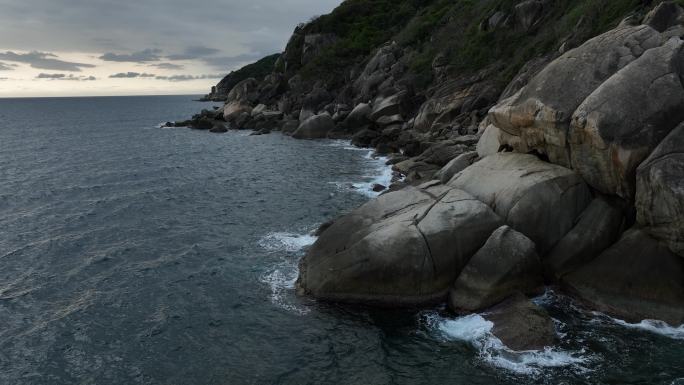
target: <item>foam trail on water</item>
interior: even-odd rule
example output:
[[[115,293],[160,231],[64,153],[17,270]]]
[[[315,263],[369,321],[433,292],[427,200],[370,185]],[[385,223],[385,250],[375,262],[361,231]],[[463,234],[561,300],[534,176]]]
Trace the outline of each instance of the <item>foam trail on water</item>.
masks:
[[[684,340],[684,324],[678,327],[672,326],[663,321],[655,320],[644,320],[639,323],[630,323],[616,318],[608,317],[613,323],[629,328],[641,330],[678,340]]]
[[[260,281],[268,286],[271,292],[270,299],[272,303],[288,311],[302,315],[308,313],[310,309],[294,304],[293,292],[295,288],[295,283],[299,274],[298,266],[298,262],[304,249],[313,244],[318,238],[310,234],[298,234],[279,232],[277,233],[271,233],[265,236],[258,241],[258,245],[267,251],[274,253],[278,253],[280,260],[267,272],[260,277]]]
[[[425,315],[428,328],[435,332],[439,338],[449,341],[462,341],[471,344],[478,352],[480,359],[492,365],[519,374],[532,376],[542,374],[543,370],[549,368],[572,367],[576,370],[584,372],[588,370],[581,365],[589,361],[588,357],[583,356],[584,351],[570,352],[552,348],[548,348],[538,351],[514,351],[505,346],[492,332],[494,324],[477,314],[470,315],[453,319],[446,318],[434,313]]]
[[[276,233],[271,233],[265,236],[258,241],[259,246],[268,251],[274,251],[297,252],[308,246],[312,245],[316,240],[318,238],[310,234],[295,234],[283,232],[278,232]]]
[[[386,165],[388,158],[381,156],[373,157],[374,151],[368,149],[366,154],[364,157],[368,163],[368,174],[364,175],[362,182],[357,182],[351,184],[355,191],[371,198],[379,196],[381,192],[377,192],[373,191],[373,187],[377,184],[382,186],[389,187],[392,181],[393,174],[391,166]]]

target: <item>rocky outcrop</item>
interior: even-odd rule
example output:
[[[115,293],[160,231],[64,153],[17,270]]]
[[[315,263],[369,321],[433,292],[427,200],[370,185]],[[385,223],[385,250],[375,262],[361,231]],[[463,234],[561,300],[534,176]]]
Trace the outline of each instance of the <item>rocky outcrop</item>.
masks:
[[[636,27],[623,26],[592,39],[583,45],[566,53],[552,62],[531,80],[527,86],[510,98],[502,102],[491,110],[489,116],[491,122],[501,130],[501,142],[510,146],[517,152],[526,153],[534,151],[544,154],[553,162],[567,167],[571,165],[570,158],[567,148],[567,136],[571,117],[580,104],[602,84],[617,72],[642,55],[646,50],[660,46],[663,40],[659,33],[650,27],[641,25]]]
[[[257,96],[256,93],[258,86],[258,82],[253,78],[248,78],[237,84],[228,94],[226,104],[224,107],[224,119],[228,122],[234,123],[240,119],[244,115],[251,115],[252,109]]]
[[[577,170],[592,187],[606,194],[615,194],[630,200],[634,195],[634,175],[637,167],[669,132],[684,119],[684,90],[682,83],[684,64],[684,42],[676,37],[660,47],[648,50],[601,85],[580,105],[573,115],[569,136],[570,149],[573,169]]]
[[[372,109],[370,105],[366,103],[360,103],[351,111],[345,120],[343,124],[344,127],[350,130],[357,130],[367,126],[371,122],[370,118],[372,111]]]
[[[257,135],[279,130],[300,139],[343,138],[389,156],[397,181],[390,186],[374,186],[375,191],[391,191],[323,228],[319,239],[302,260],[298,292],[325,300],[393,306],[421,305],[448,299],[454,309],[473,311],[488,307],[517,291],[536,292],[544,277],[610,314],[680,321],[682,273],[684,250],[684,158],[684,71],[684,9],[672,2],[659,2],[644,20],[645,1],[614,29],[587,41],[589,35],[624,16],[609,6],[601,15],[582,14],[573,28],[562,26],[558,14],[586,9],[545,0],[520,0],[512,4],[473,10],[480,20],[465,22],[454,8],[424,37],[411,24],[379,48],[359,47],[344,31],[357,8],[344,2],[338,13],[298,26],[270,76],[240,81],[231,91],[223,110],[200,113],[184,125],[221,132],[227,127],[252,129]],[[500,338],[515,348],[537,348],[553,343],[549,319],[523,297],[508,301],[498,321],[515,325]],[[473,57],[487,64],[474,63],[457,41],[467,24],[491,39],[492,49],[510,52],[501,42],[521,43],[518,53],[490,61],[500,53],[472,51]],[[519,58],[544,51],[520,68]],[[329,48],[340,42],[344,56]],[[411,20],[418,21],[426,14],[421,11]],[[540,333],[542,341],[535,341],[531,333]],[[499,80],[513,78],[506,88]],[[432,6],[413,2],[416,9]],[[344,55],[364,51],[357,58]]]
[[[492,334],[501,340],[504,345],[515,351],[541,350],[554,345],[556,341],[555,325],[548,313],[533,303],[522,294],[518,293],[483,313],[483,317],[494,324]]]
[[[636,205],[638,221],[650,235],[665,242],[672,251],[684,257],[684,123],[678,126],[653,152],[648,159],[641,164],[637,172],[637,188]]]
[[[664,32],[674,26],[684,24],[684,10],[673,1],[666,1],[656,6],[652,11],[650,11],[644,20],[644,24],[648,25],[660,32]]]
[[[334,122],[329,114],[325,113],[319,115],[315,115],[310,117],[301,123],[297,130],[293,134],[292,136],[297,139],[320,139],[327,138],[328,134],[335,128]]]
[[[339,219],[324,232],[302,260],[297,286],[300,293],[308,294],[320,299],[348,302],[357,302],[388,306],[420,305],[444,300],[456,277],[468,260],[484,243],[492,232],[502,224],[500,218],[484,204],[463,191],[442,186],[426,186],[422,188],[410,188],[386,194]]]
[[[659,319],[678,326],[684,322],[684,260],[641,230],[629,230],[621,240],[590,263],[567,275],[563,280],[567,288],[592,306],[600,310],[632,322],[638,322],[644,319]]]
[[[568,169],[542,161],[532,155],[512,153],[499,153],[487,157],[466,169],[451,180],[448,185],[465,191],[489,205],[510,226],[530,238],[537,246],[538,253],[544,255],[573,228],[576,219],[588,205],[591,199],[590,191],[580,176]]]
[[[473,256],[458,277],[450,292],[449,299],[449,306],[456,311],[475,311],[482,310],[498,303],[517,292],[521,292],[529,294],[540,293],[543,289],[542,265],[533,242],[528,238],[507,226],[502,226],[493,233],[482,248]]]

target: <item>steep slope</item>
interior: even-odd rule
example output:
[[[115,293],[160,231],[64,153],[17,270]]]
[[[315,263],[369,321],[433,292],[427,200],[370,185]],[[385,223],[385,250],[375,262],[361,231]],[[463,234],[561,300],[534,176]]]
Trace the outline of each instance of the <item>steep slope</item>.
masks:
[[[352,143],[392,154],[394,169],[407,177],[386,195],[341,218],[327,228],[302,261],[297,289],[316,298],[388,306],[424,305],[458,295],[453,303],[470,303],[461,286],[483,298],[501,298],[537,287],[541,280],[558,285],[594,307],[629,319],[656,318],[675,323],[684,323],[684,263],[681,246],[684,166],[681,158],[684,111],[684,9],[674,1],[504,0],[412,1],[348,0],[331,13],[298,27],[269,75],[262,80],[247,78],[233,87],[222,110],[200,114],[197,119],[225,121],[231,128],[252,129],[262,134],[276,129],[300,139],[352,138]],[[510,237],[495,236],[502,225],[510,226]]]

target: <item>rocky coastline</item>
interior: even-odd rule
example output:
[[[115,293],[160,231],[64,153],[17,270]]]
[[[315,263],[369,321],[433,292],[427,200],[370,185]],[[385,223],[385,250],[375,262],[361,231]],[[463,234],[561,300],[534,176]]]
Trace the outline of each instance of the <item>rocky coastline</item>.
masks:
[[[432,85],[421,88],[410,63],[416,52],[394,41],[386,42],[343,72],[343,77],[307,79],[305,69],[341,38],[306,24],[299,27],[267,76],[241,80],[228,91],[223,108],[205,110],[188,121],[167,123],[166,127],[186,127],[220,133],[233,129],[252,130],[256,136],[278,131],[298,139],[344,138],[388,156],[394,171],[404,177],[376,199],[326,225],[301,262],[297,293],[321,300],[387,307],[426,307],[444,303],[456,314],[481,313],[495,324],[494,334],[514,350],[540,349],[554,344],[555,332],[550,317],[528,299],[551,286],[591,308],[634,323],[653,318],[674,325],[684,324],[684,40],[684,9],[673,1],[647,3],[599,35],[591,36],[584,21],[546,53],[530,58],[505,85],[495,80],[499,66],[486,66],[470,73],[452,73],[446,55],[436,54],[430,65]],[[545,23],[553,23],[554,7],[552,0],[517,1],[511,9],[489,11],[479,27],[486,33],[497,30],[532,34]]]

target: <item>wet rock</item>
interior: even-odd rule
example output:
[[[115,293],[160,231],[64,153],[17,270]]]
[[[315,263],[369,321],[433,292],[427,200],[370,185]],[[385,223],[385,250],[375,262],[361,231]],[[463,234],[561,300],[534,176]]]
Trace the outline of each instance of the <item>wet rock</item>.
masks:
[[[300,123],[298,120],[286,120],[286,121],[282,123],[281,128],[282,132],[286,134],[291,134],[295,132],[299,127]]]
[[[435,174],[440,170],[439,166],[422,161],[420,161],[416,158],[410,158],[394,165],[393,170],[407,176],[410,181],[421,181],[433,179]]]
[[[340,218],[324,232],[302,260],[297,285],[299,293],[325,300],[348,302],[357,302],[387,306],[410,306],[427,304],[444,300],[451,285],[469,258],[482,246],[493,230],[501,225],[501,219],[485,205],[465,192],[441,186],[421,189],[411,187],[385,194]]]
[[[512,296],[484,313],[483,317],[494,324],[492,332],[505,345],[509,348],[516,351],[540,350],[554,345],[557,340],[554,323],[547,312],[533,303],[523,295],[519,293]]]
[[[359,147],[370,147],[373,141],[381,135],[377,131],[368,129],[369,128],[365,128],[356,133],[352,138],[352,144]]]
[[[203,130],[209,130],[213,128],[214,126],[214,120],[207,118],[199,118],[201,119],[192,120],[190,123],[190,127],[194,129]]]
[[[528,238],[507,226],[502,226],[491,235],[485,244],[470,260],[458,277],[450,292],[449,299],[449,306],[456,311],[477,311],[491,306],[503,300],[518,291],[529,294],[537,294],[543,291],[543,279],[541,262],[537,254],[535,244]]]
[[[652,319],[663,320],[674,325],[684,324],[684,260],[641,230],[634,229],[627,232],[618,243],[611,247],[590,263],[567,275],[563,280],[565,287],[591,305],[599,310],[631,322],[638,322],[644,319]]]
[[[387,187],[381,184],[374,184],[372,187],[372,191],[377,192],[381,192],[386,190],[387,188]]]
[[[210,128],[210,132],[215,133],[224,133],[228,131],[224,124],[222,123],[215,123],[211,129]]]

